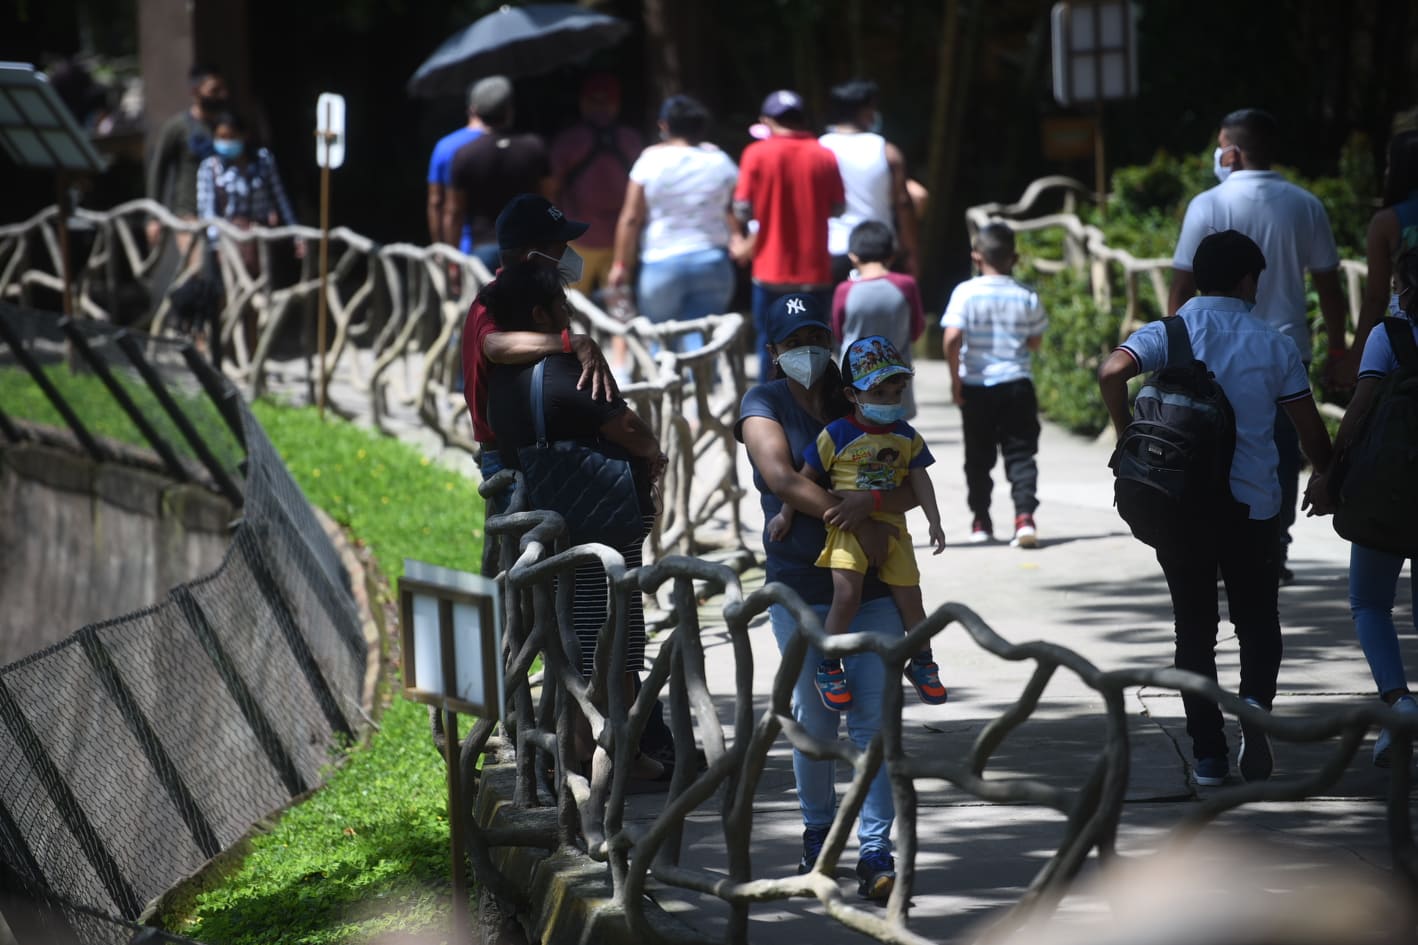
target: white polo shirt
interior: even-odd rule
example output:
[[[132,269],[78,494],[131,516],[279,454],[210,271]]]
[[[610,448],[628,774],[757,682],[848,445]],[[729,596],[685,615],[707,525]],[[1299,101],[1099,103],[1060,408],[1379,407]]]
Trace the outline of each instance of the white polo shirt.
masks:
[[[1224,391],[1235,413],[1236,441],[1230,479],[1233,498],[1249,506],[1251,520],[1266,520],[1279,515],[1281,504],[1277,451],[1273,431],[1277,406],[1311,397],[1308,375],[1291,342],[1247,312],[1246,302],[1230,297],[1201,296],[1187,301],[1176,314],[1185,321],[1195,358],[1204,362]],[[1154,372],[1166,363],[1168,348],[1164,323],[1159,320],[1141,327],[1118,348],[1132,356],[1142,373]]]
[[[1276,171],[1236,170],[1224,182],[1196,196],[1188,206],[1173,259],[1174,268],[1191,273],[1196,249],[1205,236],[1233,228],[1254,240],[1265,257],[1266,267],[1260,278],[1254,316],[1294,340],[1303,362],[1308,363],[1312,356],[1306,301],[1305,272],[1328,272],[1339,268],[1339,257],[1326,212],[1320,201],[1306,190],[1285,180]]]

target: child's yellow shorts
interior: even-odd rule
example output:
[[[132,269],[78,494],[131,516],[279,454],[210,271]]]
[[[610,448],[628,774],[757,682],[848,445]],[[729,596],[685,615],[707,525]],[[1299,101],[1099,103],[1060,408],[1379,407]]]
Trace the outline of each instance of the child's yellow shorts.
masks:
[[[890,586],[914,586],[920,584],[920,574],[915,557],[911,538],[906,529],[904,516],[881,513],[874,513],[871,518],[897,526],[900,535],[890,542],[887,558],[878,572],[880,579]],[[851,532],[829,526],[823,551],[815,562],[817,566],[865,573],[869,567],[867,558],[860,544]]]

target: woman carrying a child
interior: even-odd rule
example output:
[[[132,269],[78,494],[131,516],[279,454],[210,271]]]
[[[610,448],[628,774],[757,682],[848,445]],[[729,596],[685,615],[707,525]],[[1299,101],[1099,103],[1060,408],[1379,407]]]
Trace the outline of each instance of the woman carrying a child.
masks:
[[[871,518],[873,511],[903,513],[918,503],[909,483],[890,491],[849,493],[840,498],[800,473],[806,451],[814,445],[827,423],[853,412],[831,352],[832,338],[822,306],[810,295],[792,294],[778,298],[767,314],[768,348],[777,378],[751,389],[743,399],[736,435],[748,450],[765,520],[770,522],[787,503],[797,512],[780,537],[764,536],[766,580],[787,583],[825,620],[833,601],[833,572],[816,564],[828,537],[824,521],[854,534],[870,562],[883,563],[897,528]],[[881,660],[872,653],[851,654],[842,660],[852,685],[853,704],[844,714],[826,707],[814,682],[822,655],[814,648],[808,654],[794,688],[793,717],[815,738],[834,740],[845,716],[850,739],[864,749],[880,729],[884,687],[892,683]],[[860,849],[857,870],[861,895],[878,900],[889,896],[895,877],[890,837],[894,808],[889,780],[884,769],[873,780],[862,807],[858,831]],[[802,873],[812,868],[836,813],[835,762],[815,760],[794,750],[794,774],[804,822]],[[860,605],[848,628],[852,632],[879,634],[895,642],[905,631],[890,590],[872,570],[863,577]],[[790,614],[777,604],[770,609],[770,622],[781,650],[798,629]]]

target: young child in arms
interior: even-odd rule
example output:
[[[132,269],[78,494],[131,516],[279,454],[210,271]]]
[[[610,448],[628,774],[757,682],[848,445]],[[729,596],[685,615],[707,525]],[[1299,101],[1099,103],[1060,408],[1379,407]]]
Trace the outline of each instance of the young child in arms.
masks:
[[[805,454],[804,474],[836,491],[871,491],[877,499],[872,518],[895,526],[899,530],[877,575],[890,590],[908,630],[925,619],[919,573],[904,515],[880,511],[880,493],[909,480],[929,524],[929,537],[937,555],[944,550],[945,540],[933,487],[926,469],[935,460],[918,432],[902,419],[903,397],[913,372],[889,340],[879,335],[861,338],[848,346],[841,363],[845,395],[854,407],[852,413],[828,424]],[[828,634],[846,633],[860,607],[868,560],[858,540],[848,531],[828,525],[826,544],[815,564],[832,569],[833,599],[825,627]],[[904,671],[924,703],[936,705],[948,699],[930,648],[913,655]],[[825,707],[846,712],[852,705],[850,686],[840,659],[830,657],[819,664],[815,682]],[[790,527],[793,512],[787,504],[769,523],[769,536],[780,541]]]

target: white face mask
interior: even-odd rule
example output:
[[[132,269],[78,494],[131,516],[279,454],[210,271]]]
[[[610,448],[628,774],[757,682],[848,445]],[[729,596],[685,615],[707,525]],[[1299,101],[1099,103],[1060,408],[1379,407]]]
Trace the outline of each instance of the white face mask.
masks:
[[[579,282],[583,274],[584,260],[572,247],[568,245],[559,259],[554,259],[547,254],[536,251],[529,252],[527,257],[538,256],[556,263],[559,274],[564,284],[571,285]]]
[[[786,376],[805,388],[811,388],[824,374],[832,359],[831,351],[825,347],[813,346],[801,346],[781,352],[775,361]]]
[[[1235,149],[1235,145],[1224,148],[1218,146],[1214,151],[1214,163],[1213,168],[1215,175],[1220,182],[1224,182],[1232,172],[1233,168],[1221,164],[1221,158],[1227,151]]]

